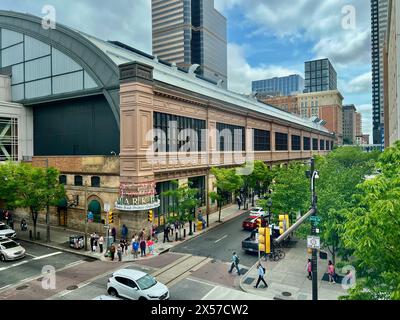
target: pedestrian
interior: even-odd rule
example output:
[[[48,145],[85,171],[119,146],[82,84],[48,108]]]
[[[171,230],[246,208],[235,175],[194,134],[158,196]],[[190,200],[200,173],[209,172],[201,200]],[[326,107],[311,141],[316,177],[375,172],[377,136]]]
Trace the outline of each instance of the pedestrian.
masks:
[[[133,250],[133,255],[134,259],[138,259],[139,243],[138,239],[136,239],[138,238],[134,239],[133,246],[132,244]]]
[[[241,200],[241,199],[238,195],[236,199],[238,206],[238,210],[240,210],[242,201]]]
[[[121,232],[122,238],[123,240],[127,240],[128,233],[128,229],[125,224],[122,226],[122,228]]]
[[[170,242],[169,238],[169,234],[170,230],[169,224],[165,224],[164,226],[163,239],[163,243],[167,242],[165,241]]]
[[[99,245],[100,253],[104,253],[103,252],[104,239],[102,235],[99,237],[99,242],[98,240]]]
[[[140,243],[141,257],[147,256],[146,255],[146,243],[145,239],[142,238],[140,241]]]
[[[93,252],[94,242],[94,238],[95,240],[93,232],[90,236],[90,247],[92,252]]]
[[[96,231],[93,236],[94,236],[93,239],[93,252],[96,252],[97,248],[98,240],[98,234],[97,236]]]
[[[239,262],[240,260],[237,254],[235,253],[237,252],[233,252],[232,255],[231,262],[232,260],[231,266],[229,272],[230,273],[232,272],[235,267],[239,276],[240,275]]]
[[[120,243],[117,248],[118,261],[120,261],[121,263],[122,259],[122,247]]]
[[[114,261],[115,253],[116,249],[115,251],[115,247],[114,242],[110,247],[110,253],[111,261]]]
[[[267,287],[268,289],[268,286],[264,279],[265,273],[265,269],[261,264],[260,262],[258,265],[258,277],[259,275],[256,285],[254,287],[257,289],[260,282],[262,281],[264,284],[266,289]]]
[[[116,229],[114,226],[111,231],[113,239],[114,244],[116,241]]]
[[[312,266],[311,259],[308,259],[307,266],[306,265],[306,270],[308,273],[307,279],[308,278],[310,280],[312,280]]]
[[[9,223],[10,214],[8,210],[7,209],[4,213],[4,214],[5,223],[8,227]]]
[[[152,255],[154,254],[154,242],[149,235],[147,242],[147,246],[149,249],[149,254]]]
[[[27,229],[27,223],[25,219],[22,219],[21,222],[21,231],[26,231]]]
[[[125,255],[128,255],[128,251],[129,245],[127,240],[124,241],[125,249]]]
[[[336,283],[335,280],[335,267],[331,260],[329,260],[328,265],[328,270],[329,282],[332,283]]]

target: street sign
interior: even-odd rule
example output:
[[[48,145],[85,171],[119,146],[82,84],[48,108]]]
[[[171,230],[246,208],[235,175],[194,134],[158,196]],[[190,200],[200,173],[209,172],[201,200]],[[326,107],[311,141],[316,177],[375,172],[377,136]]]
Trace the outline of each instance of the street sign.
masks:
[[[105,212],[109,212],[111,208],[110,209],[110,204],[109,203],[105,203],[104,206],[104,210]]]
[[[316,236],[308,236],[307,239],[307,248],[314,249],[320,249],[320,237]]]

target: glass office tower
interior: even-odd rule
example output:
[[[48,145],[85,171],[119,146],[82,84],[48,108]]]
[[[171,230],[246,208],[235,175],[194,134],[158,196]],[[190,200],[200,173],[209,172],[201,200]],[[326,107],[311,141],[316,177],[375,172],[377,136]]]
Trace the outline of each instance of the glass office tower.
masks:
[[[305,93],[318,92],[324,91],[337,90],[337,74],[331,63],[328,59],[320,59],[322,60],[317,60],[305,62]]]
[[[153,54],[162,60],[172,63],[176,63],[178,67],[188,68],[193,64],[199,64],[198,74],[216,82],[223,80],[223,87],[227,88],[227,19],[214,9],[214,0],[152,0],[152,18]]]

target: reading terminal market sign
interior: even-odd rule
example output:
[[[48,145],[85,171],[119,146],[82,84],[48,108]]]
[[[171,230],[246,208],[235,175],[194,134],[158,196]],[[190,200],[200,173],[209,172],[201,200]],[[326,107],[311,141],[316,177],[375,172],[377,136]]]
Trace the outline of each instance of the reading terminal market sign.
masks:
[[[158,195],[156,195],[155,186],[155,182],[153,181],[151,182],[131,185],[121,184],[120,187],[120,195],[117,200],[115,204],[115,208],[122,211],[144,211],[157,208],[160,206],[160,200]]]

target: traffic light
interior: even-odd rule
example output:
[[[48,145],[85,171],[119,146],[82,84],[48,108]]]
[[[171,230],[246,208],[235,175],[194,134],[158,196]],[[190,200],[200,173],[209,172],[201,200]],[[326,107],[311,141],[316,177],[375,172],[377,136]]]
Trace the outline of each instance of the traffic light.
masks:
[[[259,217],[256,221],[257,225],[257,228],[260,229],[262,225],[261,217],[260,219]]]
[[[271,252],[270,233],[270,228],[268,227],[266,228],[259,228],[259,251],[263,252],[266,254],[270,254]]]
[[[283,234],[285,231],[289,229],[289,223],[290,225],[289,219],[289,215],[287,214],[283,215],[279,215],[279,224],[280,234]]]
[[[150,210],[148,212],[148,222],[152,223],[153,221],[153,212],[154,211]]]
[[[108,214],[108,224],[112,224],[114,221],[114,213],[111,211],[109,211]]]

